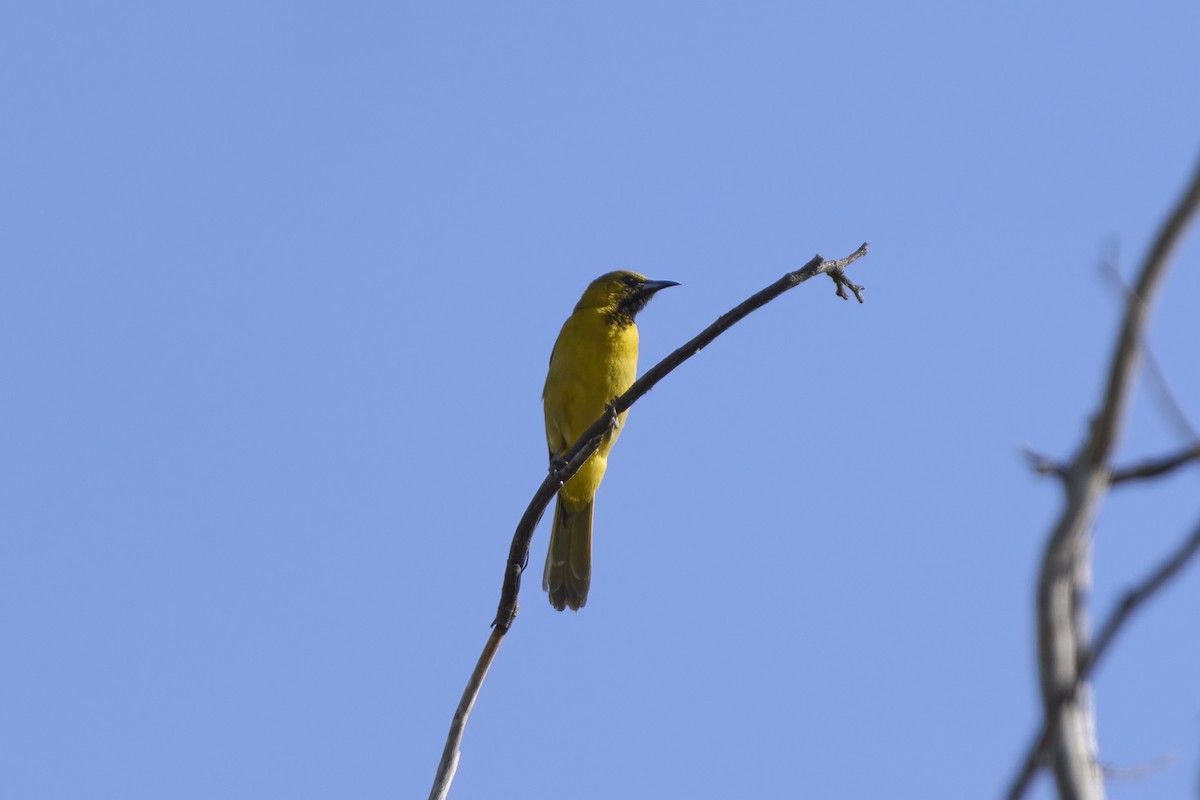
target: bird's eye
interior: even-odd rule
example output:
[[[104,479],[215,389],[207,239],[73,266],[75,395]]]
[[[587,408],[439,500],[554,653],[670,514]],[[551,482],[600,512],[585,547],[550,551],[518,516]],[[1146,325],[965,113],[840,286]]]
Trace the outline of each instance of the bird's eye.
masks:
[[[625,286],[629,288],[633,288],[637,285],[638,281],[633,275],[627,275],[623,276],[622,280]]]

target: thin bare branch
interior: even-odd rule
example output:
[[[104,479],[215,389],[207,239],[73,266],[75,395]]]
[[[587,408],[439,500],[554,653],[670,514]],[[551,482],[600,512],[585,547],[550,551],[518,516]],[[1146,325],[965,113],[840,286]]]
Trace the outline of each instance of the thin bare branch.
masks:
[[[455,712],[430,796],[430,800],[445,800],[457,769],[460,757],[460,749],[466,723],[487,673],[503,638],[504,632],[499,629],[494,629],[488,639],[469,680]]]
[[[1158,402],[1164,416],[1184,440],[1200,443],[1200,434],[1188,418],[1187,414],[1171,388],[1163,370],[1147,341],[1147,336],[1143,333],[1140,345],[1141,356],[1152,395]],[[1125,284],[1113,261],[1105,261],[1103,272],[1127,301],[1133,291]]]
[[[785,292],[818,275],[828,274],[837,286],[837,294],[845,299],[847,288],[861,303],[863,287],[849,281],[845,274],[845,267],[867,254],[869,246],[865,243],[847,258],[828,261],[818,254],[800,269],[789,273],[724,314],[701,332],[650,369],[608,407],[604,415],[588,428],[562,458],[552,464],[521,518],[514,533],[505,570],[500,603],[492,625],[493,629],[463,695],[454,717],[429,800],[443,800],[448,792],[460,758],[460,748],[466,721],[501,640],[516,619],[521,576],[528,561],[533,534],[550,501],[566,481],[573,477],[596,450],[620,413],[624,412],[678,366],[696,354],[740,320]]]
[[[1135,586],[1126,591],[1121,600],[1097,634],[1094,646],[1081,663],[1080,668],[1081,680],[1086,680],[1109,649],[1116,636],[1134,613],[1179,574],[1200,549],[1200,523],[1191,534],[1164,559],[1155,570]]]
[[[1200,444],[1195,444],[1169,456],[1153,459],[1148,459],[1125,468],[1113,470],[1109,481],[1114,485],[1132,481],[1155,478],[1169,473],[1194,461],[1200,461]]]
[[[1186,412],[1173,391],[1153,351],[1143,343],[1142,351],[1147,375],[1153,388],[1153,394],[1157,399],[1165,417],[1175,428],[1178,435],[1193,442],[1200,442],[1200,433],[1189,419]]]

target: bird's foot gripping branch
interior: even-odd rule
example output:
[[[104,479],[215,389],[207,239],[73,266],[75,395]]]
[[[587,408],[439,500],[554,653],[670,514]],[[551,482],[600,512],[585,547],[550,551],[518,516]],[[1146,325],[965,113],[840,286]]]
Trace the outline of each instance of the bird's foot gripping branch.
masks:
[[[606,407],[603,414],[583,432],[569,448],[553,459],[547,474],[536,491],[516,528],[505,569],[500,601],[492,631],[468,683],[455,713],[429,800],[442,800],[446,797],[459,761],[459,750],[467,719],[501,640],[516,619],[522,570],[528,561],[533,533],[550,502],[564,485],[573,478],[604,441],[622,414],[674,369],[698,352],[739,321],[785,292],[818,275],[829,275],[835,284],[837,296],[847,300],[851,294],[862,304],[864,287],[850,281],[844,272],[848,266],[867,254],[869,246],[865,243],[846,258],[829,261],[817,255],[801,268],[787,274],[737,305],[653,367]],[[665,281],[646,282],[656,291],[672,283]]]
[[[620,427],[620,416],[617,410],[615,402],[609,403],[605,406],[605,412],[608,423],[608,432],[617,431]]]
[[[561,487],[567,479],[567,470],[568,464],[565,459],[556,457],[551,459],[550,465],[548,470],[550,478]]]
[[[560,488],[568,480],[575,475],[580,467],[594,452],[599,443],[604,437],[620,428],[620,417],[615,402],[606,405],[604,415],[600,420],[606,423],[593,440],[586,440],[586,432],[580,443],[587,445],[579,450],[579,458],[568,458],[575,448],[562,457],[552,457],[548,470],[549,478]]]

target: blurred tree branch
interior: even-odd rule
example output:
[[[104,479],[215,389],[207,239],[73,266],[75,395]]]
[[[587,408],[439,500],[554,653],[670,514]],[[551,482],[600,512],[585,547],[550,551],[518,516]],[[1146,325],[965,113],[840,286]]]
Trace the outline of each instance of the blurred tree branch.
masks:
[[[826,274],[834,281],[838,297],[848,299],[850,292],[861,304],[863,287],[850,281],[845,274],[846,267],[867,254],[869,247],[865,244],[846,258],[829,261],[818,255],[801,268],[787,274],[727,312],[644,374],[608,408],[608,412],[587,429],[560,460],[553,463],[519,522],[512,540],[501,591],[501,598],[491,632],[456,710],[430,795],[430,800],[445,800],[459,762],[461,743],[467,719],[502,639],[516,619],[521,575],[528,560],[533,534],[547,506],[559,489],[587,462],[620,414],[628,409],[667,375],[739,321],[785,292],[818,275]]]
[[[1130,481],[1142,480],[1154,478],[1168,474],[1178,468],[1195,461],[1200,461],[1200,444],[1193,444],[1172,455],[1153,459],[1148,459],[1125,468],[1113,470],[1110,481],[1114,485]]]
[[[1135,464],[1122,468],[1115,468],[1110,472],[1109,481],[1112,486],[1128,482],[1156,478],[1170,473],[1179,468],[1200,460],[1200,440],[1195,444],[1189,445],[1172,454],[1143,460]],[[1069,465],[1057,462],[1031,448],[1025,447],[1024,453],[1032,469],[1041,475],[1051,475],[1065,481],[1069,475]]]
[[[1133,587],[1127,590],[1100,630],[1091,650],[1087,652],[1079,668],[1079,676],[1076,689],[1091,677],[1097,665],[1107,652],[1119,632],[1133,614],[1181,571],[1200,549],[1200,522],[1192,533],[1145,578]],[[1009,798],[1018,798],[1024,793],[1037,770],[1043,763],[1043,756],[1060,718],[1059,714],[1053,714],[1045,720],[1027,750],[1009,793]],[[1066,691],[1056,700],[1055,707],[1060,708],[1072,696]]]
[[[1138,362],[1140,345],[1153,302],[1171,257],[1200,206],[1200,164],[1160,230],[1125,301],[1125,311],[1100,404],[1090,423],[1089,433],[1069,463],[1059,464],[1034,456],[1036,470],[1060,477],[1065,495],[1064,508],[1051,533],[1042,558],[1037,587],[1038,664],[1043,707],[1043,731],[1028,757],[1024,760],[1009,791],[1010,800],[1023,796],[1039,766],[1051,766],[1061,800],[1096,800],[1104,797],[1103,774],[1097,763],[1094,713],[1087,678],[1100,652],[1090,640],[1085,602],[1090,583],[1092,534],[1095,517],[1110,486],[1119,478],[1148,477],[1129,470],[1115,473],[1109,464],[1119,438]],[[1127,612],[1116,614],[1104,648],[1135,609],[1182,567],[1182,562],[1163,579],[1145,584],[1146,590]],[[1169,458],[1150,466],[1161,474],[1190,459],[1175,464]],[[1183,561],[1196,551],[1193,547]]]

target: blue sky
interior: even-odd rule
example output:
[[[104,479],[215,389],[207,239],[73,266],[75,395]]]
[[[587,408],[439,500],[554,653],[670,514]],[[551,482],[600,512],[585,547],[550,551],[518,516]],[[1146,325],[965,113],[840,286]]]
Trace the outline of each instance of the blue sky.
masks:
[[[555,334],[586,283],[617,267],[683,283],[655,299],[640,319],[645,368],[738,301],[819,252],[832,258],[872,243],[851,277],[867,286],[865,306],[839,301],[826,280],[801,286],[736,327],[633,407],[596,505],[593,594],[580,614],[556,614],[537,587],[548,531],[539,530],[520,610],[471,719],[453,797],[997,796],[1037,720],[1031,598],[1038,557],[1060,497],[1021,462],[1022,445],[1066,457],[1096,405],[1120,307],[1098,265],[1112,257],[1128,277],[1200,154],[1195,4],[877,3],[337,4],[293,3],[10,3],[0,14],[0,257],[0,360],[8,377],[0,439],[0,795],[17,798],[425,797],[462,686],[489,631],[512,529],[546,468],[539,392]],[[1194,568],[1135,621],[1097,676],[1100,753],[1115,768],[1174,757],[1148,777],[1110,784],[1113,798],[1189,796],[1200,768],[1199,574]],[[1113,493],[1098,522],[1093,604],[1101,613],[1197,522],[1195,468],[1155,485]],[[1180,403],[1200,422],[1200,377],[1195,368],[1200,248],[1196,234],[1177,255],[1149,336]],[[1183,444],[1143,382],[1119,453],[1129,460]]]

